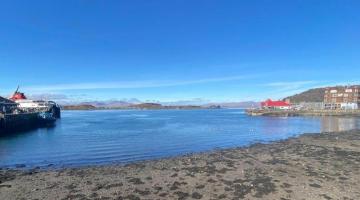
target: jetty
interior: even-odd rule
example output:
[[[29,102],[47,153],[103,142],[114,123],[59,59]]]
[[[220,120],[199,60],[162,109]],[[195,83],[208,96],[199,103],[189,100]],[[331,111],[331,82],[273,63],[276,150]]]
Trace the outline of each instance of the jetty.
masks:
[[[342,87],[338,86],[334,87],[328,87],[324,89],[324,94],[322,102],[300,102],[291,103],[291,100],[288,98],[284,100],[272,101],[271,99],[261,102],[261,108],[253,109],[246,110],[246,113],[251,116],[350,116],[360,116],[360,85],[355,85],[353,86],[348,86]]]
[[[38,126],[39,124],[39,113],[27,113],[7,114],[0,114],[0,133],[8,133],[13,132],[22,131],[34,128]]]
[[[281,117],[296,116],[360,116],[360,110],[276,110],[256,109],[249,109],[245,111],[247,112],[246,113],[251,116],[277,116]]]

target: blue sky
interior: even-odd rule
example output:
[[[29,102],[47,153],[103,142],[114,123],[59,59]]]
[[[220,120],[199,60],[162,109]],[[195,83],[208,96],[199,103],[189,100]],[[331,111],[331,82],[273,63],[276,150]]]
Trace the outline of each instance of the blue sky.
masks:
[[[342,0],[291,1],[285,0],[217,0],[168,0],[94,1],[84,0],[32,1],[0,0],[0,95],[9,95],[19,84],[27,94],[42,94],[72,100],[101,100],[131,98],[143,100],[174,101],[200,98],[206,101],[235,101],[258,100],[270,97],[277,99],[314,87],[341,84],[350,84],[359,83],[360,65],[360,1]]]

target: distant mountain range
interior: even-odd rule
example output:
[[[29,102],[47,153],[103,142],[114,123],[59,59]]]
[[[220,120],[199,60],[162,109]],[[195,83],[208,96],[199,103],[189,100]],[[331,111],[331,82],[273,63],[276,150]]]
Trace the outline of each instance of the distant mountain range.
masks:
[[[248,101],[244,102],[233,102],[211,103],[207,103],[203,104],[197,103],[191,103],[191,101],[171,102],[142,102],[138,101],[134,102],[135,101],[129,102],[123,100],[119,101],[112,100],[110,101],[90,101],[78,103],[69,103],[63,104],[63,108],[69,109],[73,109],[77,108],[82,110],[83,109],[100,109],[98,108],[107,109],[116,108],[120,109],[124,109],[128,108],[133,109],[147,109],[151,108],[160,109],[168,108],[177,109],[200,108],[255,108],[260,106],[259,102]]]
[[[250,101],[246,101],[242,102],[228,102],[216,103],[212,103],[206,104],[203,106],[219,106],[223,108],[255,108],[260,107],[260,102]]]
[[[148,109],[201,109],[205,107],[198,106],[192,106],[188,105],[180,106],[169,106],[163,105],[156,103],[141,103],[139,104],[132,104],[128,106],[116,107],[96,107],[92,105],[87,104],[75,105],[66,105],[62,106],[62,109],[67,110],[90,110],[109,109],[141,109],[139,110]],[[206,108],[211,109],[215,109],[219,107],[206,107]]]
[[[61,105],[62,109],[67,110],[94,110],[98,108],[96,107],[91,105],[87,105],[83,104],[85,105],[68,105],[62,106]]]
[[[132,105],[141,103],[142,102],[137,103],[133,103],[125,101],[121,101],[111,100],[109,101],[92,101],[79,103],[79,104],[84,105],[91,105],[95,107],[128,107]]]

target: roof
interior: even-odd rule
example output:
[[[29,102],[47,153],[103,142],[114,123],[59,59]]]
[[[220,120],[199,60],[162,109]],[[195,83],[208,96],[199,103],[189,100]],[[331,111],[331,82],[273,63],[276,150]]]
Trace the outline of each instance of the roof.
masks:
[[[261,102],[261,106],[274,107],[290,106],[290,104],[284,101],[273,101],[270,99],[267,100],[263,102]]]

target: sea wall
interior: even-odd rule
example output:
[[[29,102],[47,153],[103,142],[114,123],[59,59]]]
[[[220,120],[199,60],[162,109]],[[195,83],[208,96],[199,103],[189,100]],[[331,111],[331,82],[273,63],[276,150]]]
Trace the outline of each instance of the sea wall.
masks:
[[[7,114],[0,116],[1,125],[0,126],[0,133],[2,134],[6,134],[14,132],[19,131],[30,129],[38,126],[39,122],[38,113],[22,113],[18,114]]]
[[[360,116],[360,110],[298,110],[250,110],[246,110],[247,114],[253,116]]]

